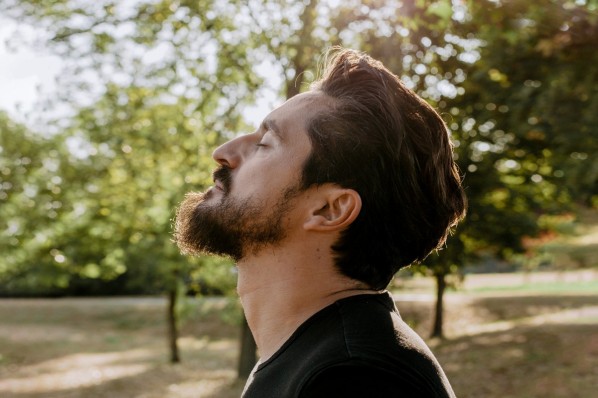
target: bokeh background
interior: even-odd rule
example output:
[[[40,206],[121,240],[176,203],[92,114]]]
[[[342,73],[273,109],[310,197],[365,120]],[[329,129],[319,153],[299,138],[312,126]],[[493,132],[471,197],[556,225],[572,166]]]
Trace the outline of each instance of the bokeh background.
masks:
[[[0,397],[237,397],[256,355],[235,295],[235,267],[227,258],[183,258],[170,238],[175,208],[186,192],[211,186],[212,149],[232,137],[252,131],[272,107],[303,90],[317,77],[322,53],[333,44],[363,50],[380,60],[441,113],[451,132],[469,200],[468,215],[449,240],[446,248],[399,274],[390,286],[402,315],[434,348],[459,397],[591,397],[598,391],[598,0],[303,0],[125,0],[0,0],[0,221]]]

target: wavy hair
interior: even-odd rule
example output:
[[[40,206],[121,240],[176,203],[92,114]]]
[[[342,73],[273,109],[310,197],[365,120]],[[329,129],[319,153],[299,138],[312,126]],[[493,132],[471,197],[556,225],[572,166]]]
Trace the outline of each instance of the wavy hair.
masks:
[[[332,107],[316,115],[308,124],[308,133],[312,146],[312,151],[304,166],[302,180],[303,188],[330,182],[357,191],[362,198],[362,209],[356,220],[344,231],[332,248],[335,255],[335,264],[342,274],[365,283],[376,289],[384,289],[399,269],[424,259],[429,253],[443,245],[451,228],[465,215],[466,201],[459,172],[454,162],[449,132],[440,116],[431,106],[409,89],[380,62],[362,53],[352,50],[335,48],[328,53],[322,77],[312,85],[312,90],[317,90],[334,99]]]

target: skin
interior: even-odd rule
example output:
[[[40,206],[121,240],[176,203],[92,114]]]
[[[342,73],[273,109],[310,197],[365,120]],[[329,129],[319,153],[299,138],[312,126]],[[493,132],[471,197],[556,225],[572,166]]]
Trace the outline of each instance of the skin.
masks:
[[[333,184],[325,184],[299,192],[292,200],[292,205],[284,218],[285,235],[281,242],[254,250],[246,250],[245,256],[238,261],[238,291],[248,323],[256,341],[262,362],[274,354],[298,327],[312,315],[341,298],[364,293],[377,293],[361,282],[343,276],[335,269],[331,247],[341,232],[355,220],[361,208],[361,198],[356,191]],[[320,92],[314,91],[295,96],[269,114],[256,132],[231,140],[215,150],[213,157],[216,162],[232,170],[232,183],[228,194],[236,199],[256,201],[266,204],[263,211],[268,212],[286,190],[300,183],[303,164],[312,150],[306,127],[308,121],[316,114],[330,107],[333,100]],[[207,200],[217,203],[222,198],[222,185],[217,179]]]

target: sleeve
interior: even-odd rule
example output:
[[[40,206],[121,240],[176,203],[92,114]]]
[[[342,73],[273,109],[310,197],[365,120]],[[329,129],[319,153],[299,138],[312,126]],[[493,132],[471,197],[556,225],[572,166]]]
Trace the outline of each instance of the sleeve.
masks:
[[[415,397],[420,398],[428,395],[416,388],[404,378],[381,369],[363,365],[343,364],[327,368],[317,373],[306,382],[299,395],[300,398],[328,398],[333,397],[356,398],[361,397],[368,398]]]

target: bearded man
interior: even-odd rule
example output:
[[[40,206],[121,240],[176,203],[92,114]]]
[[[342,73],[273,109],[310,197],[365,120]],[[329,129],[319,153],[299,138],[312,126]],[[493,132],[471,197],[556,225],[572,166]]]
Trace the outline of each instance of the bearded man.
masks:
[[[419,261],[443,245],[451,228],[464,216],[466,201],[454,160],[448,130],[439,115],[378,61],[353,50],[335,49],[329,54],[323,77],[313,84],[310,91],[297,95],[270,113],[255,132],[234,139],[217,148],[212,156],[219,166],[214,173],[214,186],[206,192],[188,194],[176,213],[175,240],[183,253],[192,255],[209,253],[233,257],[238,267],[238,292],[250,328],[257,343],[260,359],[248,380],[243,393],[244,398],[341,397],[455,397],[449,382],[429,347],[402,320],[390,294],[385,290],[397,270]]]

